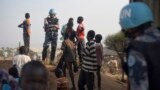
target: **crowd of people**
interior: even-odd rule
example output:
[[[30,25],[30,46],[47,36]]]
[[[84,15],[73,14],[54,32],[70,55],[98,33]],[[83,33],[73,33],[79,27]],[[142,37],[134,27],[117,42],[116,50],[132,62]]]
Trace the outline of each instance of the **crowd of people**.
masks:
[[[129,40],[128,47],[124,49],[124,53],[126,53],[126,57],[122,66],[124,70],[128,76],[128,90],[156,90],[160,89],[159,82],[160,84],[160,64],[159,55],[160,47],[159,49],[160,43],[160,30],[157,28],[152,26],[152,22],[154,21],[152,13],[149,7],[145,3],[139,2],[135,2],[127,5],[121,10],[120,17],[120,24],[122,31]],[[61,32],[63,40],[62,44],[61,49],[63,53],[55,70],[55,74],[57,78],[57,90],[69,90],[69,86],[66,78],[66,68],[68,69],[69,75],[71,79],[72,86],[71,90],[85,90],[86,88],[89,90],[94,90],[95,82],[97,81],[98,85],[98,90],[102,90],[101,87],[101,74],[100,72],[102,64],[103,58],[103,47],[101,42],[102,38],[102,34],[98,34],[93,30],[88,30],[86,37],[87,41],[85,44],[85,28],[83,23],[84,19],[81,15],[77,19],[78,26],[76,31],[73,28],[73,18],[69,18],[68,22],[62,28]],[[54,9],[50,9],[48,17],[44,19],[44,23],[45,39],[43,46],[42,57],[42,62],[38,61],[32,61],[28,55],[29,51],[30,37],[30,32],[31,34],[30,28],[31,24],[29,18],[30,16],[28,12],[25,15],[26,20],[22,21],[24,22],[17,27],[23,28],[24,46],[19,47],[19,55],[16,55],[13,60],[13,64],[7,73],[5,70],[0,70],[0,79],[2,90],[47,90],[48,80],[49,74],[45,66],[45,64],[47,53],[47,49],[49,48],[49,44],[51,43],[51,47],[50,62],[52,65],[55,58],[55,53],[57,45],[58,34],[59,24],[59,20],[56,16]],[[79,70],[79,75],[78,82],[76,83],[74,77],[74,73],[78,72]],[[77,56],[76,52],[78,53],[79,61],[77,61]],[[66,83],[62,85],[61,84],[64,80]],[[94,79],[96,75],[98,80]],[[75,85],[78,84],[78,89]]]
[[[73,22],[74,18],[69,18],[69,19],[66,25],[62,27],[61,33],[63,37],[63,41],[62,44],[61,49],[63,52],[63,54],[60,59],[56,69],[55,71],[55,75],[60,79],[57,80],[62,80],[59,78],[66,77],[66,68],[68,69],[71,80],[72,86],[71,90],[76,90],[76,83],[74,79],[74,71],[75,73],[80,69],[81,69],[79,77],[78,86],[79,90],[80,90],[84,89],[84,85],[86,84],[88,89],[92,90],[94,85],[94,73],[97,72],[98,79],[99,83],[99,89],[101,88],[100,81],[100,71],[101,63],[103,59],[103,47],[101,43],[102,37],[102,35],[98,34],[95,37],[95,31],[93,30],[88,31],[87,35],[86,39],[87,38],[88,41],[85,45],[85,33],[84,35],[85,28],[83,24],[84,19],[81,15],[77,19],[78,26],[76,31],[73,28],[74,23]],[[18,27],[23,28],[23,32],[24,46],[19,47],[19,54],[14,57],[13,60],[13,65],[9,71],[8,77],[13,76],[13,80],[15,85],[14,90],[16,90],[19,88],[26,90],[30,90],[32,88],[35,90],[44,90],[45,86],[41,84],[41,87],[38,86],[42,83],[43,83],[47,84],[47,80],[48,76],[44,67],[46,59],[47,53],[48,47],[49,49],[49,45],[51,42],[50,64],[54,64],[53,63],[55,56],[55,50],[56,52],[58,34],[59,24],[58,22],[59,20],[56,16],[54,9],[50,9],[49,14],[49,16],[44,19],[44,23],[45,39],[43,46],[42,57],[42,62],[34,61],[33,62],[29,56],[30,40],[31,31],[30,28],[31,27],[30,18],[30,14],[28,13],[25,14],[25,19],[22,24],[18,25]],[[12,85],[3,83],[2,88],[5,90],[10,90],[10,88],[13,88]],[[77,53],[78,51],[79,62],[79,64],[77,60]],[[10,80],[8,81],[4,79],[1,80],[4,81],[9,82]],[[32,85],[28,84],[25,83],[32,83]],[[16,84],[20,86],[17,87]],[[4,74],[6,73],[5,71]],[[65,87],[68,88],[70,87]]]

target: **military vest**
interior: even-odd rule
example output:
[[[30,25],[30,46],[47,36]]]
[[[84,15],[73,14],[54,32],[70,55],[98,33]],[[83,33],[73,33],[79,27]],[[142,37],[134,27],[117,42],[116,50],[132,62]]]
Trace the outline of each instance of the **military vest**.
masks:
[[[57,29],[52,26],[58,24],[58,18],[53,18],[47,17],[47,19],[46,17],[47,23],[44,27],[46,32],[47,31],[57,31]]]

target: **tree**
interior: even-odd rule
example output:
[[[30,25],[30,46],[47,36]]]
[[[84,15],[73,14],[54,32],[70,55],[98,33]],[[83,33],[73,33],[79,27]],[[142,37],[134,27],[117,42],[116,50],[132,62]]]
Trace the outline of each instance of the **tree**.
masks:
[[[125,45],[126,40],[124,34],[121,32],[119,32],[113,35],[110,35],[106,38],[105,43],[106,46],[108,46],[108,48],[116,51],[118,55],[121,60],[121,65],[125,64],[124,63],[124,62],[123,58],[125,54],[123,52],[124,49],[126,44]],[[121,80],[124,81],[124,72],[122,69],[122,76]]]
[[[0,57],[3,57],[3,52],[4,51],[0,50]]]
[[[5,51],[8,53],[8,57],[12,57],[13,55],[13,48],[11,48],[7,47]]]
[[[107,36],[106,40],[105,41],[105,45],[110,49],[120,52],[122,52],[124,47],[124,43],[125,37],[123,33],[122,32],[118,32],[118,33],[111,35]]]

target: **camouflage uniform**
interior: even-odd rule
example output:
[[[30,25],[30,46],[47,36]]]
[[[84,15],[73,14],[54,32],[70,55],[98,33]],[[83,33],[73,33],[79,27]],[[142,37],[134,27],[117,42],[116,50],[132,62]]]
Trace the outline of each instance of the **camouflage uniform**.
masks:
[[[144,34],[135,38],[131,43],[128,50],[127,55],[128,53],[127,58],[128,74],[129,78],[130,90],[155,90],[160,89],[160,77],[159,79],[160,73],[160,58],[159,60],[160,52],[160,31],[157,29],[152,27],[144,31]]]
[[[58,25],[58,18],[54,18],[49,17],[45,18],[44,27],[46,33],[45,34],[45,40],[43,45],[42,60],[45,60],[47,56],[47,50],[49,46],[50,42],[51,44],[51,51],[50,60],[53,61],[55,57],[55,55],[57,44],[58,34],[58,30],[55,26],[54,28],[54,25]]]

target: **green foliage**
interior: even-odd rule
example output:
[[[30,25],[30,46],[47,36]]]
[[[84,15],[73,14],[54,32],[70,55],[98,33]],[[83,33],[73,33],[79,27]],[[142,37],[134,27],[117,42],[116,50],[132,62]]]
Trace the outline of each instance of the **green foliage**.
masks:
[[[4,51],[0,50],[0,57],[3,57],[3,52]]]
[[[0,51],[0,56],[3,57],[4,57],[4,52],[7,52],[7,57],[11,57],[13,54],[13,50],[15,49],[11,48],[7,47],[7,48],[2,47]]]
[[[118,54],[120,59],[121,59],[121,64],[125,63],[123,61],[124,53],[120,53],[121,52],[123,52],[123,51],[127,44],[126,45],[126,40],[127,40],[122,32],[119,32],[113,35],[109,35],[105,40],[105,45],[109,47],[107,48],[117,51],[117,53],[118,53],[120,54]],[[120,80],[124,81],[124,71],[122,71],[122,79]]]
[[[106,39],[105,40],[105,45],[110,49],[120,52],[123,50],[125,37],[123,33],[122,32],[118,32],[118,33],[112,35],[108,35]]]
[[[13,55],[13,49],[8,47],[6,49],[7,54],[8,52],[8,57]]]

